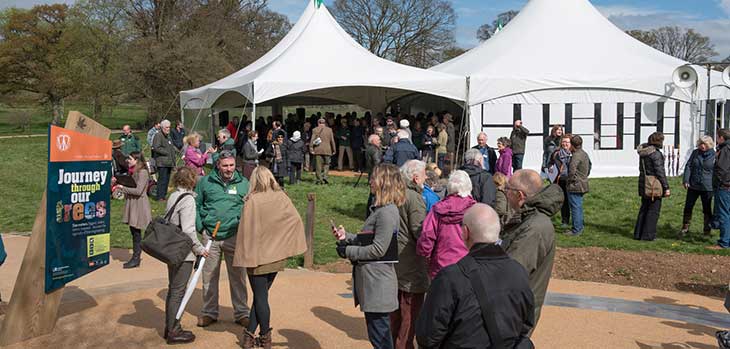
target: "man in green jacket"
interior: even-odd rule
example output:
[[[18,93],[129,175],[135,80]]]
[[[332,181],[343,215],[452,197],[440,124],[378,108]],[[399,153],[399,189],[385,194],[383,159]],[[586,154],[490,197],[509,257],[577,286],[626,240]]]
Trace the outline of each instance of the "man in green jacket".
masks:
[[[399,261],[395,266],[398,282],[398,293],[399,309],[391,313],[391,328],[394,339],[395,348],[413,348],[415,333],[415,324],[424,301],[424,296],[429,287],[430,282],[427,271],[427,264],[425,259],[416,253],[416,247],[426,215],[426,207],[422,196],[423,188],[426,178],[425,163],[418,160],[409,160],[401,167],[400,171],[407,186],[405,204],[399,207],[400,221],[399,225],[398,242]]]
[[[568,198],[573,224],[571,229],[566,231],[565,234],[576,236],[581,235],[584,229],[583,210],[583,199],[585,194],[589,192],[589,182],[588,178],[591,168],[589,156],[582,148],[583,141],[580,136],[574,135],[571,139],[572,155],[568,170],[567,189]]]
[[[516,120],[514,123],[514,127],[510,135],[511,147],[513,152],[512,159],[512,166],[514,171],[522,170],[524,156],[526,148],[526,142],[530,132],[527,128],[523,126],[522,120]]]
[[[122,146],[120,150],[125,156],[129,156],[132,152],[141,152],[141,147],[139,139],[136,135],[132,134],[131,127],[128,125],[124,125],[122,129],[122,134],[119,139],[122,143]]]
[[[235,156],[232,152],[224,150],[220,153],[216,170],[200,179],[196,187],[196,227],[198,231],[203,232],[203,245],[212,240],[209,255],[203,268],[203,306],[198,322],[198,326],[205,327],[217,321],[219,313],[219,305],[218,298],[221,257],[225,259],[234,313],[235,322],[244,327],[248,326],[250,309],[247,305],[247,294],[245,280],[246,272],[244,268],[233,266],[236,242],[236,235],[241,215],[244,197],[248,194],[249,182],[237,172],[235,166]],[[218,222],[221,222],[215,237],[211,236]]]
[[[555,254],[555,231],[550,217],[556,214],[560,209],[564,200],[564,196],[561,188],[554,184],[544,188],[539,173],[532,170],[518,170],[511,178],[505,188],[509,205],[518,216],[513,218],[504,228],[501,235],[503,239],[502,246],[510,257],[514,259],[524,267],[528,273],[530,286],[535,298],[535,326],[537,325],[551,275]]]

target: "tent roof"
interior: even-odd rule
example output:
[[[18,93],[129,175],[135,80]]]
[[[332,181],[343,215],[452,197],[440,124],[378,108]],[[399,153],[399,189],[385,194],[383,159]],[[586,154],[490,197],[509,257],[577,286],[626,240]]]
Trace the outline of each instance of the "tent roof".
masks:
[[[197,89],[181,92],[181,107],[189,109],[200,109],[215,106],[230,107],[236,104],[242,105],[245,100],[258,104],[291,95],[308,96],[310,91],[313,97],[326,97],[340,101],[372,107],[384,107],[390,102],[400,97],[416,92],[429,94],[463,101],[467,92],[464,77],[407,66],[380,58],[363,48],[342,29],[324,5],[318,7],[310,0],[307,9],[288,34],[271,50],[252,64],[229,76]],[[241,98],[230,98],[232,90],[240,94]],[[227,92],[226,98],[218,99]]]
[[[671,76],[674,69],[687,63],[652,48],[633,38],[611,23],[587,0],[531,0],[513,20],[501,31],[479,46],[456,58],[432,68],[431,70],[471,77],[469,100],[472,105],[525,92],[577,88],[623,90],[689,101],[689,95],[672,84]],[[700,77],[704,79],[704,69],[698,69]],[[719,73],[713,81],[721,85]]]

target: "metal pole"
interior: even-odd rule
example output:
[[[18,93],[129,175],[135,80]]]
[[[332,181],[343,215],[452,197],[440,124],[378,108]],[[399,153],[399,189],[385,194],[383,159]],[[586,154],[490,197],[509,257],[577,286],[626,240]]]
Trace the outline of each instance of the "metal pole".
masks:
[[[706,124],[707,122],[706,128],[710,127],[709,121],[712,121],[712,136],[715,140],[716,126],[716,122],[714,116],[714,111],[711,111],[711,78],[712,64],[706,64],[707,72],[707,89],[706,112]],[[714,119],[710,120],[710,115],[712,115]]]

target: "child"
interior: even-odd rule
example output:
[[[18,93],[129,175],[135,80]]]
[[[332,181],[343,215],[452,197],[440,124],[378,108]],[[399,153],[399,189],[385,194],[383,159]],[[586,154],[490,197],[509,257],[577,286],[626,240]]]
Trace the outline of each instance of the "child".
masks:
[[[302,166],[304,162],[306,145],[302,139],[300,131],[294,131],[292,136],[287,144],[287,152],[289,163],[290,161],[289,176],[290,184],[301,183],[301,176]]]

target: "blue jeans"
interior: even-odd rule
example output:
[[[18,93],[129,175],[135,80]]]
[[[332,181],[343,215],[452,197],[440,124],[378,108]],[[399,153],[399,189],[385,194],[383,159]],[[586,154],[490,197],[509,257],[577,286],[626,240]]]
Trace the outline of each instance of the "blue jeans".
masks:
[[[724,248],[730,248],[730,190],[726,189],[718,189],[715,194],[715,214],[719,224],[720,234],[720,238],[718,241],[718,245]]]
[[[524,154],[513,154],[512,157],[512,163],[513,171],[517,171],[522,169],[523,168],[523,164]]]
[[[368,337],[374,349],[393,349],[393,340],[390,327],[390,313],[379,313],[365,312],[365,316],[367,327]]]
[[[568,199],[573,223],[572,232],[575,234],[581,234],[584,230],[583,207],[583,193],[568,193]]]

